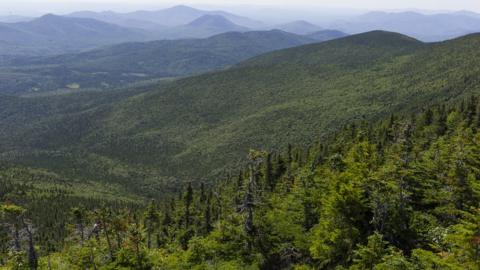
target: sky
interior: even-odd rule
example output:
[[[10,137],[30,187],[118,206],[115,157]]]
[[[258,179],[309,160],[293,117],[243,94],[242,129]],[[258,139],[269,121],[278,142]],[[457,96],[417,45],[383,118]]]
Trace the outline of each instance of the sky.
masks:
[[[451,10],[467,10],[480,12],[480,0],[294,0],[190,0],[180,1],[164,0],[12,0],[0,0],[0,15],[37,15],[47,13],[65,13],[80,10],[102,10],[129,11],[143,9],[157,9],[180,4],[190,5],[196,7],[217,8],[235,10],[246,10],[258,8],[285,9],[294,8],[298,10],[310,10],[314,9],[337,10],[341,9],[350,10],[406,10],[410,9],[421,10],[434,10],[438,11]]]

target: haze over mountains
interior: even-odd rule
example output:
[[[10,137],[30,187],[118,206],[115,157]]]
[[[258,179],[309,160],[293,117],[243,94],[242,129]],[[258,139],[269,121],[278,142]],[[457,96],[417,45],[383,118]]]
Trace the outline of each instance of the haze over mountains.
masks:
[[[352,34],[375,30],[393,31],[411,36],[424,41],[438,41],[448,39],[475,32],[480,31],[480,15],[472,12],[457,12],[441,14],[427,15],[415,12],[400,12],[396,13],[378,12],[373,12],[339,21],[334,21],[320,25],[301,19],[281,24],[272,24],[268,22],[262,22],[262,18],[253,19],[223,11],[212,11],[197,9],[186,6],[176,6],[171,8],[154,11],[137,11],[128,13],[81,11],[61,16],[49,14],[35,19],[19,16],[5,16],[0,18],[0,55],[33,55],[58,54],[82,51],[107,45],[125,42],[169,39],[204,38],[231,31],[241,32],[277,29],[293,33],[305,35],[325,29],[337,30],[345,33]]]
[[[161,26],[174,26],[185,25],[205,15],[218,15],[223,17],[236,24],[251,28],[258,28],[264,26],[262,22],[253,20],[248,18],[222,11],[209,11],[197,9],[182,5],[180,5],[162,10],[154,11],[137,11],[129,13],[118,13],[110,11],[102,12],[81,11],[66,15],[72,17],[85,17],[123,25],[131,28],[130,21],[144,22],[149,28],[152,23]]]
[[[372,12],[357,17],[344,22],[338,22],[331,25],[331,27],[350,33],[359,33],[374,30],[383,30],[397,32],[417,38],[426,41],[439,41],[456,37],[480,31],[480,15],[472,12],[459,12],[444,14],[437,14],[429,15],[413,12],[401,12],[397,13],[379,12]]]
[[[147,42],[127,43],[81,53],[46,57],[26,57],[11,59],[0,66],[0,77],[3,81],[0,85],[0,93],[15,95],[67,88],[75,85],[79,88],[110,88],[128,83],[149,79],[185,76],[224,68],[260,54],[281,49],[338,38],[345,35],[337,32],[316,33],[314,37],[297,35],[277,30],[272,31],[232,32],[218,35],[205,39],[168,40]]]
[[[11,54],[9,55],[50,54],[78,51],[95,48],[100,46],[124,42],[132,40],[148,40],[148,35],[143,32],[87,18],[68,18],[51,14],[47,14],[39,18],[27,22],[7,23],[0,23],[0,55]]]
[[[323,30],[323,28],[319,26],[313,24],[306,21],[300,20],[301,21],[296,21],[281,25],[275,26],[274,28],[288,32],[306,35],[304,34],[309,34]]]

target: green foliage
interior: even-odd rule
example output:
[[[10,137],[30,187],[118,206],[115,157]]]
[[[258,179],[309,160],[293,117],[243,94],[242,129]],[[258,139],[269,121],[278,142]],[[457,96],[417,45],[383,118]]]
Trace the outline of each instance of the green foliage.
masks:
[[[468,101],[456,103],[455,89],[461,88],[460,97],[476,90],[475,78],[465,77],[458,81],[448,72],[445,86],[449,93],[439,99],[453,97],[449,102],[419,109],[422,99],[437,94],[427,74],[409,74],[423,90],[422,94],[399,91],[396,106],[401,106],[400,115],[389,114],[394,108],[375,108],[377,116],[387,116],[376,123],[364,121],[349,124],[331,136],[306,149],[309,138],[291,131],[293,127],[276,129],[281,140],[303,138],[296,146],[288,145],[285,151],[251,151],[240,174],[232,174],[205,171],[240,153],[244,156],[252,139],[259,145],[267,136],[249,124],[248,111],[259,104],[244,103],[225,112],[202,99],[193,98],[201,91],[189,83],[204,80],[210,82],[207,92],[219,86],[213,83],[224,75],[259,66],[282,66],[281,62],[302,58],[292,54],[279,59],[265,56],[232,70],[206,77],[197,77],[177,82],[176,92],[152,92],[119,100],[118,107],[111,108],[108,101],[94,101],[92,106],[71,104],[72,118],[78,117],[77,110],[104,116],[94,120],[96,125],[112,132],[111,140],[103,141],[101,132],[91,130],[78,137],[78,147],[95,153],[72,153],[67,163],[62,153],[56,159],[40,161],[34,158],[24,161],[50,170],[27,168],[2,164],[0,168],[0,199],[2,203],[2,224],[0,248],[2,255],[13,254],[12,258],[0,262],[5,265],[23,265],[28,239],[21,236],[31,228],[39,228],[34,232],[41,255],[40,265],[54,265],[63,269],[228,269],[478,269],[480,254],[480,209],[480,136],[477,125],[479,98],[468,96]],[[314,65],[316,58],[330,60],[335,67],[344,70],[379,72],[374,67],[399,60],[408,71],[413,61],[430,61],[433,51],[463,54],[451,42],[468,51],[475,36],[445,43],[425,46],[402,36],[378,44],[381,33],[375,32],[366,36],[374,40],[363,39],[361,35],[334,44],[356,49],[360,59],[351,59],[348,66],[317,51],[315,45],[299,52],[311,57],[298,65]],[[339,111],[357,90],[336,105],[337,121],[350,119],[354,113],[372,109],[366,96],[347,107],[356,109]],[[157,174],[172,175],[179,170],[190,180],[186,185],[174,180],[172,189],[153,188]],[[107,197],[95,193],[82,196],[79,187],[98,192],[94,187],[128,186],[138,179],[134,186]],[[173,151],[171,143],[166,143],[166,153],[158,150],[155,134],[183,140],[180,152]],[[324,115],[301,123],[300,131],[325,127],[329,111],[321,110]],[[186,122],[172,120],[201,114],[186,112],[186,108],[170,107],[178,97],[189,104],[189,112],[201,108],[202,120],[195,117]],[[82,170],[82,166],[110,171],[104,180],[90,186],[76,180],[98,176],[98,170]],[[134,196],[130,201],[124,194],[141,194],[145,190],[160,194],[155,201],[144,201]],[[29,143],[46,151],[55,143],[45,140],[54,133]],[[28,99],[12,98],[13,102],[32,105],[32,111],[42,111],[42,106]],[[2,147],[15,149],[24,138],[16,137],[11,141],[1,141]],[[226,119],[232,120],[228,126],[241,122],[234,133],[224,132],[223,124]],[[45,123],[64,123],[47,111],[43,113]],[[121,149],[118,134],[145,144],[127,143]],[[379,46],[383,48],[368,58],[363,47]],[[446,57],[446,64],[462,65],[469,62]],[[216,180],[203,183],[192,181],[206,175]],[[209,161],[186,146],[202,149]],[[245,90],[247,95],[235,98],[235,102],[248,100],[252,94]],[[52,96],[49,107],[65,99]],[[68,162],[82,165],[69,172]],[[432,67],[433,74],[444,70],[442,65]],[[73,147],[66,138],[61,147]],[[287,93],[285,87],[273,100]],[[280,143],[274,140],[265,146],[275,146]],[[96,144],[88,149],[89,140],[95,140]],[[9,112],[13,104],[3,114],[15,118]],[[210,113],[216,117],[222,116],[215,121],[209,118]],[[13,246],[18,253],[8,253]],[[241,137],[232,141],[227,136]],[[275,128],[277,121],[269,121]],[[232,121],[237,116],[243,120]],[[404,110],[413,114],[403,115]]]
[[[341,126],[356,120],[374,121],[388,116],[392,113],[418,113],[424,105],[446,101],[450,103],[478,92],[478,52],[475,48],[479,40],[477,34],[438,44],[423,44],[407,37],[392,33],[372,32],[327,42],[280,51],[258,57],[224,71],[206,74],[133,90],[81,93],[23,98],[1,97],[0,102],[0,151],[6,159],[29,166],[46,168],[60,175],[85,181],[101,181],[111,183],[134,193],[156,198],[165,189],[178,190],[178,183],[198,179],[216,179],[226,171],[240,168],[248,149],[284,150],[288,142],[294,142],[300,146],[310,145],[320,137],[327,138]],[[455,115],[445,115],[431,119],[447,125],[455,121]],[[296,157],[293,153],[284,160]],[[385,138],[393,135],[386,131]]]

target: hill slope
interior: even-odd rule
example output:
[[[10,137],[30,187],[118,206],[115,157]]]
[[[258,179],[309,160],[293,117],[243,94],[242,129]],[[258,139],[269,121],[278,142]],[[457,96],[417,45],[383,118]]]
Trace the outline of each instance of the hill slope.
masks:
[[[85,167],[91,177],[106,179],[105,172],[114,173],[117,166],[145,173],[144,180],[169,181],[172,177],[180,179],[197,179],[220,173],[226,168],[238,165],[249,148],[283,148],[287,142],[310,143],[337,130],[342,124],[359,119],[375,120],[395,112],[411,113],[431,102],[460,98],[480,91],[480,52],[476,49],[480,44],[480,36],[474,35],[438,44],[424,44],[414,39],[394,33],[376,31],[317,44],[308,45],[267,54],[248,61],[228,70],[185,79],[164,85],[155,90],[127,98],[90,106],[75,106],[76,95],[41,98],[17,98],[6,107],[0,106],[1,129],[0,146],[3,157],[30,165],[43,166],[62,172],[62,168]],[[88,164],[100,160],[105,168],[100,172]],[[59,112],[56,103],[69,104],[70,108]],[[24,123],[16,127],[11,123]]]
[[[323,30],[315,32],[305,35],[309,38],[316,39],[314,40],[321,41],[326,41],[344,37],[348,36],[349,35],[345,33],[337,30]]]
[[[172,39],[189,38],[204,38],[223,33],[228,32],[245,32],[249,30],[248,28],[241,26],[235,24],[224,17],[220,15],[205,15],[192,21],[185,25],[170,28],[161,32],[159,35],[164,38]]]
[[[8,44],[12,47],[5,47],[0,45],[0,55],[24,54],[29,53],[34,54],[57,53],[88,49],[94,48],[99,46],[134,40],[146,40],[147,36],[143,32],[121,27],[92,19],[76,18],[70,18],[48,14],[44,16],[27,22],[9,23],[0,23],[0,42]]]
[[[60,268],[76,269],[90,265],[112,269],[126,268],[195,269],[208,269],[210,264],[220,269],[362,269],[477,269],[480,186],[478,181],[480,160],[480,104],[477,96],[458,103],[425,108],[422,113],[404,117],[390,116],[377,124],[364,121],[346,126],[332,139],[305,149],[293,147],[284,152],[250,151],[250,165],[212,186],[187,183],[183,192],[170,193],[159,202],[152,200],[144,206],[113,203],[99,199],[87,201],[69,194],[65,197],[63,189],[31,189],[19,184],[35,177],[37,181],[47,180],[48,175],[33,174],[29,171],[0,167],[0,202],[5,201],[0,207],[10,218],[4,219],[6,224],[14,224],[20,206],[26,208],[26,215],[36,228],[36,246],[53,246],[50,254],[41,253],[40,264]],[[12,265],[21,265],[27,256],[8,257],[9,241],[1,241],[0,252]],[[83,228],[94,227],[99,221],[110,226],[101,226],[97,238],[84,240]],[[16,234],[5,234],[5,239],[15,239]],[[84,243],[96,247],[95,252],[87,252],[93,248]],[[116,254],[109,260],[104,260],[110,254]]]
[[[275,28],[284,31],[297,34],[304,35],[309,34],[320,31],[323,29],[321,27],[305,21],[299,20],[301,21],[296,21],[281,25],[276,26]]]
[[[0,93],[15,94],[24,94],[37,90],[37,92],[60,89],[72,84],[76,84],[81,88],[109,88],[136,81],[155,78],[184,76],[224,68],[260,54],[272,51],[315,42],[315,40],[305,37],[283,32],[277,30],[241,33],[235,32],[222,34],[206,39],[173,40],[157,41],[142,43],[127,43],[77,54],[71,54],[52,57],[29,58],[18,58],[10,61],[6,61],[0,69],[0,76],[4,78],[0,84]]]
[[[82,18],[88,18],[97,20],[126,27],[131,27],[143,29],[148,30],[157,30],[167,27],[165,26],[145,19],[135,18],[131,18],[115,12],[111,11],[96,12],[92,11],[79,11],[67,15],[67,17]]]

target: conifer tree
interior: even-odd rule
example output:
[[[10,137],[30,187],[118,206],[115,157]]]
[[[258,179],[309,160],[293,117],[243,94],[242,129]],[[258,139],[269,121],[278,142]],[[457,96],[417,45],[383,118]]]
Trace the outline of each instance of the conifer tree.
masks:
[[[156,204],[154,200],[151,200],[147,207],[147,208],[144,214],[144,222],[146,230],[147,236],[147,248],[150,249],[151,247],[151,243],[152,235],[154,231],[158,226],[159,220],[159,216],[156,208]]]
[[[101,224],[101,228],[102,230],[107,243],[110,261],[114,261],[114,253],[110,232],[110,223],[112,214],[110,209],[108,207],[104,206],[102,208],[96,211],[96,215],[100,224]]]
[[[208,198],[205,205],[204,222],[204,232],[208,234],[212,229],[211,212],[210,198]]]
[[[263,173],[265,183],[272,193],[275,187],[275,179],[273,173],[271,157],[271,153],[267,153],[265,159],[263,163],[264,164]]]
[[[205,186],[204,182],[201,182],[200,188],[200,192],[199,201],[200,203],[204,203],[205,202],[207,198],[206,197]]]
[[[186,192],[184,196],[184,204],[185,210],[184,215],[185,227],[188,228],[191,224],[191,219],[190,208],[193,201],[193,190],[191,182],[188,185]]]

